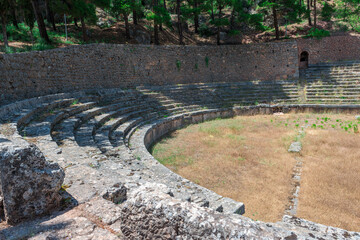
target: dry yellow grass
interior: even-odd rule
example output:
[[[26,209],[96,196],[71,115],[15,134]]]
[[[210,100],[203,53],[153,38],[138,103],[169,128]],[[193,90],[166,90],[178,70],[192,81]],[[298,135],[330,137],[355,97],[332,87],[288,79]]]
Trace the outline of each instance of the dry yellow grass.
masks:
[[[188,179],[193,181],[222,195],[245,203],[247,216],[257,220],[272,221],[279,221],[283,214],[291,188],[289,183],[295,160],[286,150],[296,134],[293,128],[273,127],[269,120],[274,116],[257,116],[255,117],[238,117],[234,119],[219,120],[207,122],[199,125],[193,125],[172,134],[172,138],[167,139],[155,146],[153,153],[157,159],[174,171]]]
[[[281,220],[285,209],[289,203],[292,189],[292,170],[295,165],[295,154],[288,153],[287,149],[302,127],[307,125],[305,137],[301,139],[303,146],[301,157],[303,161],[303,172],[301,177],[300,202],[297,216],[320,223],[351,230],[360,231],[360,188],[357,184],[360,180],[360,135],[357,130],[360,122],[355,120],[353,115],[323,114],[290,114],[277,116],[247,116],[207,122],[182,129],[171,134],[169,138],[164,139],[153,147],[153,154],[162,163],[177,173],[190,180],[214,191],[219,194],[245,203],[246,209],[245,215],[253,219],[272,222]]]
[[[356,231],[360,231],[360,141],[358,134],[351,134],[341,131],[329,131],[313,130],[308,131],[303,151],[304,159],[298,214],[299,217],[324,224]]]

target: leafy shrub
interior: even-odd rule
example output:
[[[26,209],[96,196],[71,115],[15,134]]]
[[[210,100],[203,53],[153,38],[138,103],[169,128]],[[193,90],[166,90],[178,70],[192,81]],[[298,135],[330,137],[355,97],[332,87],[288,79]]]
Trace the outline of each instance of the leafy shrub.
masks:
[[[348,22],[351,27],[354,31],[360,32],[360,17],[357,15],[349,15],[347,19]]]
[[[321,13],[321,16],[324,21],[330,21],[335,11],[335,9],[334,5],[329,4],[328,2],[324,2]]]
[[[200,35],[200,36],[204,37],[208,37],[214,34],[212,32],[206,24],[201,24],[198,30]]]
[[[48,44],[43,41],[41,41],[37,43],[32,46],[31,50],[34,51],[41,51],[45,50],[52,49],[55,47],[53,46]]]
[[[264,20],[264,18],[263,14],[250,14],[249,17],[248,21],[249,25],[255,27],[255,29],[261,31],[265,31],[270,29],[269,27],[263,24]]]
[[[314,28],[313,28],[309,30],[309,32],[306,36],[306,37],[317,38],[315,39],[320,39],[324,37],[330,36],[330,32],[326,30]]]
[[[231,36],[236,36],[240,34],[240,31],[238,30],[229,30],[228,35]]]
[[[345,32],[349,30],[349,27],[343,23],[338,22],[335,24],[336,28],[338,28],[339,31],[341,31]]]

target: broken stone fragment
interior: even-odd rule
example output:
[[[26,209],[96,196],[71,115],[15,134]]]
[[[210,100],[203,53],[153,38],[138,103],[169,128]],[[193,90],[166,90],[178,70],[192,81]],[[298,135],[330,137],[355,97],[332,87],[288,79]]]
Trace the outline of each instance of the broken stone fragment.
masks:
[[[288,152],[300,152],[302,148],[301,142],[293,142],[290,146],[288,150]]]
[[[10,224],[15,224],[27,219],[37,216],[50,213],[53,210],[59,207],[61,199],[59,192],[65,176],[64,171],[56,164],[47,162],[41,151],[34,145],[25,144],[21,146],[8,145],[0,147],[0,155],[1,197],[3,200],[3,207],[6,221]]]
[[[111,201],[116,204],[119,204],[123,202],[127,199],[127,188],[122,183],[118,183],[114,185],[106,190],[102,195],[103,198],[107,200]]]

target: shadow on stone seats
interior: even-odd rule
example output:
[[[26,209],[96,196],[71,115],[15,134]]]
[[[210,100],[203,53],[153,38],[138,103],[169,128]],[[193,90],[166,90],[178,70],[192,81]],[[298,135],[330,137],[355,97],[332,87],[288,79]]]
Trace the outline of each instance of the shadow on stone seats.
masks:
[[[0,136],[0,143],[8,142],[12,142],[11,141],[5,138],[1,138]]]
[[[167,86],[159,88],[159,92],[163,95],[171,99],[176,103],[180,103],[185,106],[198,105],[200,109],[223,108],[232,107],[237,104],[244,105],[255,105],[259,103],[271,103],[277,100],[285,100],[290,99],[289,93],[285,91],[283,85],[274,81],[270,81],[257,84],[250,82],[219,83],[213,83],[201,85],[182,85],[177,88],[172,86]]]
[[[48,224],[45,222],[50,221],[63,214],[64,213],[60,212],[53,215],[46,217],[41,217],[43,218],[30,221],[24,222],[14,226],[9,227],[0,231],[0,239],[27,239],[30,237],[35,237],[45,233],[49,233],[46,238],[47,239],[56,240],[61,239],[50,232],[57,230],[64,229],[73,223],[70,221],[63,221],[56,223],[52,224]],[[16,236],[16,238],[13,237]]]

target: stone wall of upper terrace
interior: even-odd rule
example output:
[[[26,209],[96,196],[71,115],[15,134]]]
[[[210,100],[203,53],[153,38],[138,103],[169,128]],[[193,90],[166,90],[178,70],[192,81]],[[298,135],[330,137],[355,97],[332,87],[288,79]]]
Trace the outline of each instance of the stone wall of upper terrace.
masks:
[[[348,36],[333,36],[320,39],[297,39],[298,53],[299,57],[303,51],[309,52],[309,64],[315,64],[323,62],[329,62],[349,60],[360,60],[360,37],[358,36],[346,35]]]
[[[205,82],[234,82],[254,80],[271,80],[290,79],[298,77],[299,60],[300,53],[306,50],[309,54],[309,63],[314,64],[322,62],[360,59],[360,38],[356,36],[334,36],[321,39],[299,39],[295,41],[242,45],[220,46],[160,46],[95,44],[75,46],[39,52],[0,55],[0,105],[16,100],[56,93],[101,88],[125,88],[143,85],[167,85]]]
[[[294,78],[298,78],[297,46],[295,40],[286,42],[245,45],[219,46],[156,46],[97,44],[75,46],[47,51],[0,55],[0,105],[10,101],[55,93],[97,88],[124,88],[142,85],[159,85],[180,84],[197,82],[229,82],[253,80],[274,80]]]

